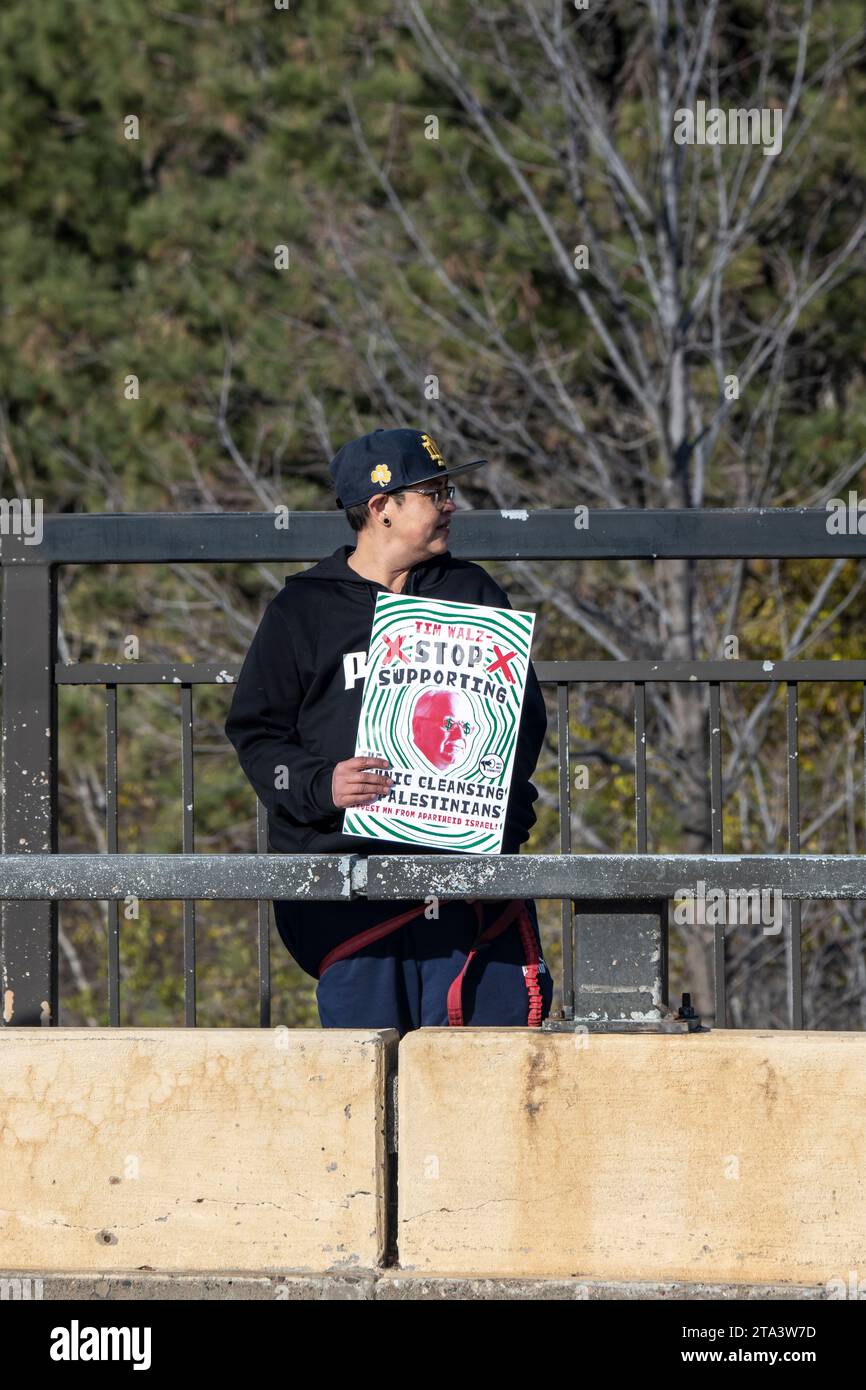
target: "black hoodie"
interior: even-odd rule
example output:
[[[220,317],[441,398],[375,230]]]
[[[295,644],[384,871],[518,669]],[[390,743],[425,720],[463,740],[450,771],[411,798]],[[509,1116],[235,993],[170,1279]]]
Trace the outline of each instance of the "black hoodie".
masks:
[[[381,854],[438,852],[427,847],[341,834],[343,808],[336,808],[330,790],[335,763],[354,757],[363,688],[363,675],[377,594],[388,589],[359,575],[346,563],[353,547],[343,546],[313,567],[287,578],[283,589],[269,602],[242,665],[225,726],[245,774],[267,810],[270,848],[275,852]],[[538,794],[530,782],[547,728],[545,705],[533,667],[530,662],[501,852],[517,854],[536,819],[533,806]],[[477,564],[455,559],[448,552],[411,568],[402,593],[510,609],[506,592]],[[275,788],[275,769],[286,766],[288,788]]]

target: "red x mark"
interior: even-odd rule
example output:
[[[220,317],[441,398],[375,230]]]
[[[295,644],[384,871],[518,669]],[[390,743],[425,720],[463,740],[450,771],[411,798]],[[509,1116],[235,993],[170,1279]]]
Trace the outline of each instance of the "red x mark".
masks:
[[[505,677],[510,683],[515,683],[515,676],[512,674],[508,662],[517,655],[516,651],[512,651],[505,654],[502,653],[497,645],[493,643],[493,649],[499,659],[486,669],[488,675],[501,668]]]
[[[383,662],[383,666],[389,664],[395,657],[398,658],[407,664],[410,664],[402,649],[405,633],[395,638],[391,638],[384,634],[384,639],[387,649]]]

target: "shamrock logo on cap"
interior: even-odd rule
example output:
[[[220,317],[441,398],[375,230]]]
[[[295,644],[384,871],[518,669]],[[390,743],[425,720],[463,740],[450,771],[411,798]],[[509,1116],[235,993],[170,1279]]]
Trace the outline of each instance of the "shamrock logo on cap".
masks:
[[[383,486],[390,482],[392,474],[390,470],[385,463],[379,463],[371,473],[371,481],[378,483]]]

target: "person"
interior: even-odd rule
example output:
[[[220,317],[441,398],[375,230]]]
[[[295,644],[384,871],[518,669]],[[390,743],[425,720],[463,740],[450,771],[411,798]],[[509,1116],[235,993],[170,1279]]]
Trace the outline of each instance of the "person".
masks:
[[[386,591],[509,609],[508,595],[480,565],[453,558],[448,549],[454,490],[449,479],[487,462],[484,458],[449,467],[430,435],[417,429],[377,429],[342,446],[329,465],[338,507],[344,509],[357,541],[287,579],[281,591],[268,603],[241,668],[224,728],[247,778],[268,811],[268,844],[271,852],[347,854],[435,853],[423,846],[344,835],[340,829],[345,808],[371,806],[393,786],[386,758],[354,756],[366,662],[376,595]],[[303,970],[318,980],[316,998],[322,1027],[396,1028],[400,1035],[422,1026],[539,1026],[551,1008],[553,985],[543,955],[534,901],[437,900],[433,882],[422,900],[273,901],[279,938]],[[533,774],[548,723],[543,698],[530,662],[505,821],[502,853],[518,853],[535,822]],[[443,761],[450,762],[449,744],[462,741],[462,708],[434,710],[450,723],[438,740]]]

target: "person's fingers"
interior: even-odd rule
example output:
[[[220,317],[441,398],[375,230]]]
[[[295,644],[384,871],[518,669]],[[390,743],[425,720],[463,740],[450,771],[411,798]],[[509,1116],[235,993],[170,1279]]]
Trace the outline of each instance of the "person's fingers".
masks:
[[[367,788],[380,787],[393,781],[389,776],[378,773],[367,773],[357,772],[346,777],[345,782],[346,787],[355,790]]]
[[[391,787],[378,781],[372,784],[361,783],[352,785],[345,788],[338,788],[334,799],[338,803],[352,801],[356,802],[361,801],[367,802],[380,799],[387,794]]]
[[[368,778],[360,781],[353,785],[352,792],[357,795],[362,795],[367,797],[384,795],[390,789],[392,784],[384,779],[380,778]]]
[[[371,805],[386,795],[394,785],[393,778],[373,769],[390,770],[391,765],[389,760],[377,754],[357,756],[343,761],[336,767],[332,791],[335,804],[343,809],[356,806]]]

